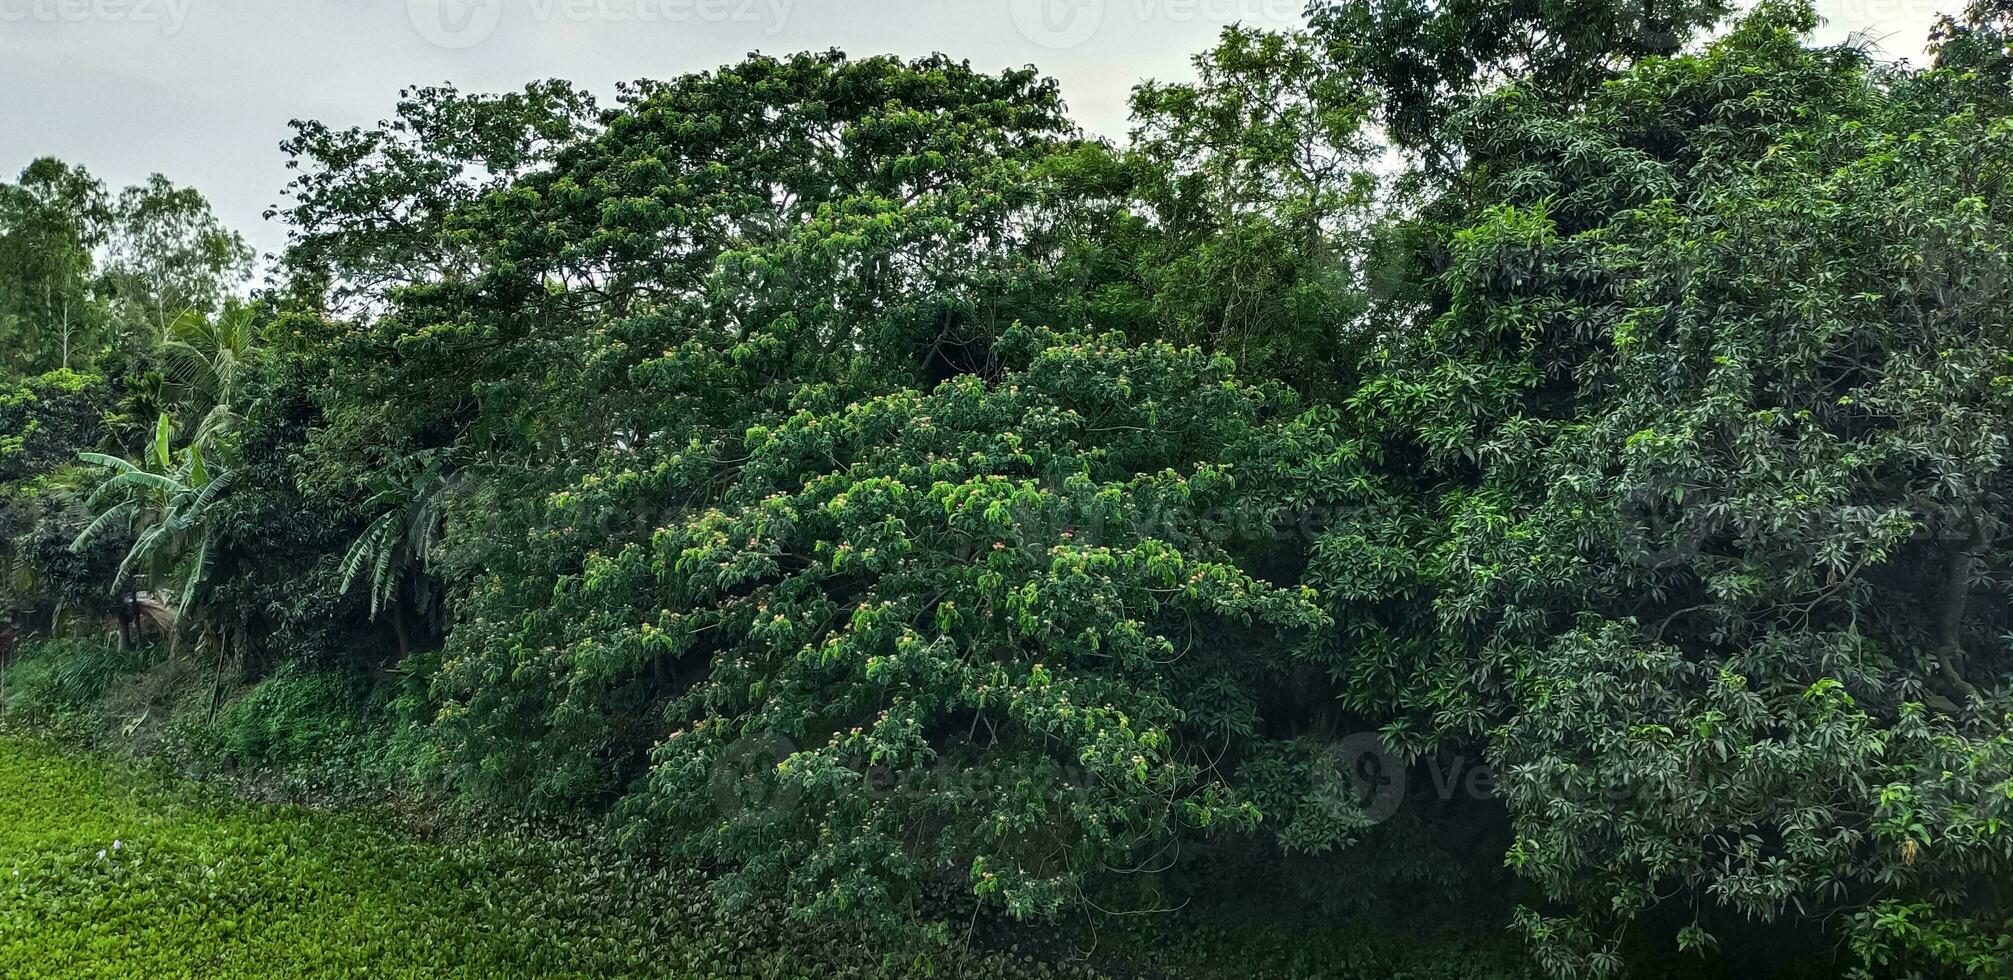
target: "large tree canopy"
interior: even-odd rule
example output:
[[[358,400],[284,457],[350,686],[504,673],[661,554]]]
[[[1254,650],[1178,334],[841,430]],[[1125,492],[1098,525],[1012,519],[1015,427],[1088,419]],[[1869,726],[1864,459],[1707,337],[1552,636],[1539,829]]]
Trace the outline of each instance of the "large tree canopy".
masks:
[[[951,59],[794,54],[621,89],[604,107],[562,81],[497,96],[414,88],[378,128],[296,123],[281,282],[248,304],[227,295],[243,251],[196,198],[161,181],[117,197],[53,160],[0,189],[0,335],[37,339],[4,355],[0,506],[24,610],[120,595],[173,599],[177,647],[246,670],[369,670],[381,694],[368,715],[426,787],[541,816],[605,816],[630,844],[710,869],[728,895],[882,925],[941,914],[944,894],[1028,920],[1246,907],[1364,922],[1446,915],[1520,940],[1539,970],[1559,978],[1635,975],[1662,964],[1762,977],[1804,962],[1870,976],[2006,976],[2013,968],[2013,527],[2012,257],[2013,48],[2006,5],[1985,1],[1938,25],[1928,68],[1812,43],[1809,5],[1699,3],[1317,3],[1304,32],[1227,31],[1185,81],[1140,84],[1127,141],[1092,140],[1071,124],[1055,84],[1030,69],[985,73]]]

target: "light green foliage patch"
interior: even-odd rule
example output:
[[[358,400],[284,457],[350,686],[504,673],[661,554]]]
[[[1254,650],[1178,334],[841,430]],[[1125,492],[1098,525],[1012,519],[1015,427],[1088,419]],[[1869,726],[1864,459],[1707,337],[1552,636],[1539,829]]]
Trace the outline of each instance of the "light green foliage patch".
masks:
[[[39,978],[612,977],[716,977],[907,976],[924,969],[945,976],[1072,976],[1072,972],[950,950],[893,957],[835,933],[785,926],[772,909],[728,913],[709,900],[701,882],[576,842],[505,836],[450,843],[423,841],[375,827],[361,818],[219,802],[156,774],[66,753],[43,743],[7,737],[0,745],[0,973],[19,980]]]

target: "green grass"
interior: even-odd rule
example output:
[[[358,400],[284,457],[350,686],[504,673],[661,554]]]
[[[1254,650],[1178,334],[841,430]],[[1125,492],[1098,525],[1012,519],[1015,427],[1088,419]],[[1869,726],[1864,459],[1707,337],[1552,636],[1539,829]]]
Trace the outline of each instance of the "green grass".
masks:
[[[37,741],[0,738],[0,976],[21,980],[40,977],[222,978],[347,977],[761,977],[906,975],[916,961],[887,962],[864,944],[813,933],[763,911],[723,911],[695,877],[651,870],[579,843],[502,837],[464,843],[427,842],[377,827],[358,817],[238,803],[123,763],[73,754]],[[1045,968],[952,950],[938,950],[937,976],[1059,976]]]

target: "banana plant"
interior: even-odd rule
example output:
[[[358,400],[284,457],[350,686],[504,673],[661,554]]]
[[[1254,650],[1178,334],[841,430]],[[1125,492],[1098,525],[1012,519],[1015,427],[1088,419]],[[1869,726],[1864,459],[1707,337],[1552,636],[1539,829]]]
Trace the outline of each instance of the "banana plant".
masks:
[[[126,527],[134,539],[117,572],[113,586],[116,592],[137,579],[145,582],[151,591],[174,596],[178,620],[184,617],[208,575],[213,539],[217,529],[214,510],[236,479],[238,471],[223,462],[221,451],[209,459],[198,441],[177,452],[172,445],[173,426],[170,417],[161,415],[144,458],[138,462],[98,453],[82,453],[79,458],[104,470],[105,476],[89,496],[88,505],[98,516],[72,541],[72,551],[81,551],[113,528]]]
[[[167,388],[165,393],[179,403],[182,418],[198,420],[189,441],[214,453],[224,435],[237,424],[242,381],[260,346],[257,317],[253,308],[233,304],[212,315],[196,311],[183,312],[164,328],[157,351]]]
[[[339,592],[346,593],[367,577],[371,618],[390,612],[402,652],[410,644],[399,596],[401,585],[407,586],[413,610],[424,619],[438,613],[438,598],[431,575],[433,557],[439,547],[447,500],[458,479],[440,458],[430,458],[405,481],[384,473],[370,480],[373,491],[365,506],[379,512],[347,550],[338,568],[342,577]]]

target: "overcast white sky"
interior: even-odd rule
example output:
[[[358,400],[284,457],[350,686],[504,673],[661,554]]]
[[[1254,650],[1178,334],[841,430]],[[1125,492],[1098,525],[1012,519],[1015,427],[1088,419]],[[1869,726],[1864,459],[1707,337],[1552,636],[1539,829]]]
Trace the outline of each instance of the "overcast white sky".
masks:
[[[1274,28],[1300,24],[1304,0],[0,0],[0,175],[8,179],[35,156],[54,155],[88,167],[116,188],[158,172],[206,193],[224,218],[265,251],[281,246],[285,233],[260,217],[287,180],[277,145],[292,117],[318,118],[335,125],[368,124],[388,113],[400,85],[451,81],[466,90],[497,91],[545,77],[566,77],[605,93],[619,80],[672,76],[732,62],[747,52],[837,47],[852,54],[945,52],[990,70],[1033,63],[1058,78],[1075,117],[1098,133],[1123,134],[1128,90],[1140,77],[1188,77],[1187,59],[1231,21]],[[1895,56],[1916,56],[1935,12],[1962,0],[1819,0],[1827,40],[1867,31]]]

